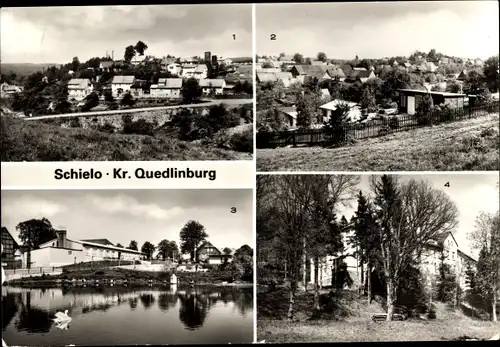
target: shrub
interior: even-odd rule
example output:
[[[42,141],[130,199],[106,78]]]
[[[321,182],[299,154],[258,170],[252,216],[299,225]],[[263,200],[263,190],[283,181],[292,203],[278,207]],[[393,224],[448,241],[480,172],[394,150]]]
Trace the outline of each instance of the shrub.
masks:
[[[126,93],[121,100],[121,105],[128,106],[133,106],[135,104],[136,100],[134,100],[134,99],[130,93]]]
[[[123,133],[128,134],[154,135],[154,132],[155,124],[151,122],[148,122],[144,119],[138,119],[140,120],[129,122],[131,123],[125,123],[123,129]]]
[[[240,133],[234,133],[230,140],[231,146],[234,150],[238,151],[243,152],[253,153],[253,129],[247,129]]]
[[[116,129],[115,128],[111,123],[107,122],[106,121],[103,125],[99,125],[98,128],[99,131],[109,133],[114,133]]]
[[[79,117],[71,117],[69,123],[70,127],[75,128],[81,128],[82,126],[81,122]]]

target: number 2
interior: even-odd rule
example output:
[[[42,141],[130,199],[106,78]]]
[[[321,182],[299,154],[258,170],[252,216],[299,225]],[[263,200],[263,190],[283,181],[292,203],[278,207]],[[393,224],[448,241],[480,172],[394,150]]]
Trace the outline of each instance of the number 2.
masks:
[[[276,40],[276,34],[271,34],[270,37],[271,40]]]

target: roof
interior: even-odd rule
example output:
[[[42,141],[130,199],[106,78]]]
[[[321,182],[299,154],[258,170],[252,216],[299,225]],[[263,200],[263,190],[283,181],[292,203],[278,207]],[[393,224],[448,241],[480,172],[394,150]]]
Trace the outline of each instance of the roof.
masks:
[[[182,88],[182,81],[184,81],[180,78],[169,78],[167,79],[166,80],[166,84],[165,84],[167,88],[175,89],[179,89]]]
[[[145,253],[138,251],[132,250],[127,248],[123,248],[109,245],[106,245],[89,241],[81,240],[72,241],[72,242],[81,243],[79,244],[94,246],[101,247],[114,250],[118,250],[123,252],[139,254],[145,254]]]
[[[256,75],[258,76],[256,76],[260,83],[261,82],[275,82],[277,79],[277,77],[275,73],[273,72],[257,72]]]
[[[214,246],[211,242],[207,241],[203,242],[197,249],[197,251],[198,251],[202,249],[207,247],[211,247],[215,248],[220,251],[217,247]]]
[[[367,71],[367,69],[363,67],[354,67],[353,70],[358,71]]]
[[[283,56],[278,58],[279,61],[293,61],[293,56],[291,55],[285,55]]]
[[[197,66],[196,67],[194,72],[197,73],[202,73],[209,68],[207,66],[206,64],[201,64]]]
[[[171,58],[173,57],[168,58],[166,57],[161,60],[162,64],[171,64],[176,62],[177,60],[177,58]]]
[[[350,75],[350,78],[369,78],[374,75],[373,71],[367,70],[359,70],[353,69],[353,70]]]
[[[329,68],[328,71],[329,75],[333,78],[345,78],[346,76],[344,72],[341,68]]]
[[[345,104],[349,105],[351,108],[356,106],[359,104],[352,102],[347,101],[336,99],[320,106],[321,109],[333,110],[337,109],[337,106],[342,103]]]
[[[292,68],[295,69],[301,75],[306,75],[311,77],[322,78],[329,69],[329,67],[325,65],[296,65]]]
[[[16,245],[18,247],[21,243],[10,233],[6,227],[2,227],[1,229],[3,234],[5,231],[12,239]]]
[[[67,82],[68,86],[84,88],[90,84],[90,80],[88,79],[76,78],[71,80]]]
[[[135,89],[139,89],[147,87],[147,81],[143,80],[135,80],[131,88]]]
[[[297,114],[298,112],[296,108],[297,107],[291,106],[293,107],[286,107],[280,108],[280,111],[292,117],[293,118],[297,118]]]
[[[324,96],[330,96],[330,93],[328,89],[324,88],[322,89],[321,90],[321,94]]]
[[[208,87],[221,88],[224,86],[225,82],[223,79],[201,79],[199,82],[199,86],[203,88],[204,87]]]
[[[457,93],[445,92],[433,91],[429,91],[413,89],[400,89],[397,91],[403,92],[423,94],[440,95],[447,97],[464,97],[467,95],[465,94]]]
[[[325,62],[318,60],[312,60],[311,62],[310,60],[310,65],[326,65],[326,62]]]
[[[114,76],[112,82],[110,83],[115,84],[133,84],[135,80],[135,77],[133,76]]]
[[[477,263],[477,260],[468,255],[464,252],[459,249],[458,248],[457,253],[462,256],[468,260],[473,262],[476,263]]]
[[[108,239],[85,239],[80,241],[85,241],[89,242],[96,243],[104,245],[110,245],[114,246],[113,242],[112,244]]]

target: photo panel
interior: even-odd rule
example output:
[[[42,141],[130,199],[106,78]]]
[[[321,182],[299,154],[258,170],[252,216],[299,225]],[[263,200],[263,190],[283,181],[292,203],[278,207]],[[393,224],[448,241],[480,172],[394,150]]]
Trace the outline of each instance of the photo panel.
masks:
[[[1,32],[17,35],[2,35],[1,65],[2,133],[2,162],[79,161],[192,161],[215,160],[253,160],[252,4],[194,4],[189,5],[83,6],[59,7],[14,7],[1,9]]]
[[[2,190],[2,339],[6,346],[61,345],[90,345],[99,346],[122,345],[205,344],[253,343],[254,338],[254,288],[253,283],[254,215],[253,191],[249,189],[235,189],[149,190],[145,189],[101,190]]]
[[[436,174],[354,174],[350,175],[308,174],[257,175],[257,200],[257,253],[257,340],[268,343],[335,342],[499,340],[497,317],[500,307],[498,288],[500,267],[499,173]]]
[[[499,128],[498,60],[499,44],[498,2],[444,1],[309,3],[280,3],[256,4],[256,120],[257,171],[365,171],[494,171],[500,169],[498,144]]]

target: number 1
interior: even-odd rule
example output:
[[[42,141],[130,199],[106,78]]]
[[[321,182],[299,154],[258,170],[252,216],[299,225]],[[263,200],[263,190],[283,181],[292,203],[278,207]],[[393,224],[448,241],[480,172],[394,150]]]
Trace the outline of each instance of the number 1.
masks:
[[[233,40],[235,40],[236,36],[237,35],[233,34]]]

